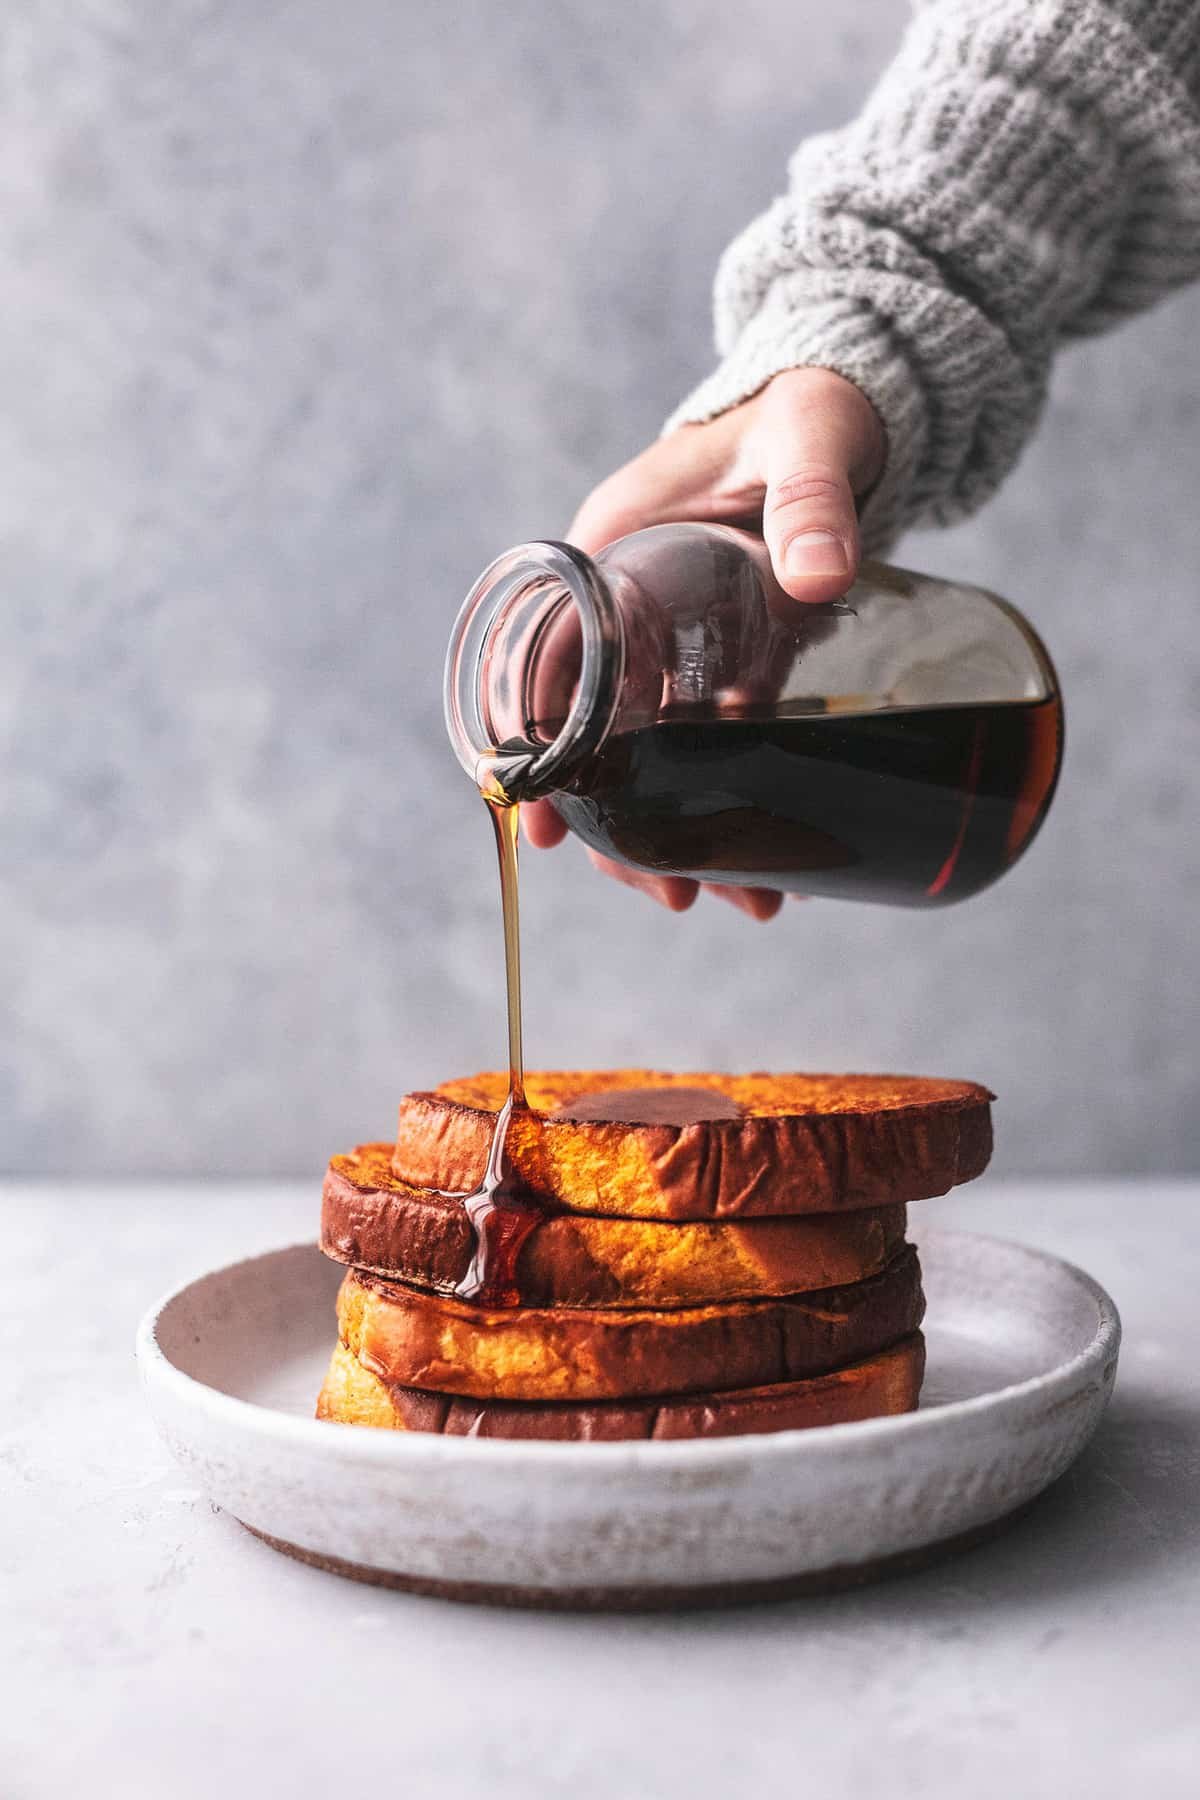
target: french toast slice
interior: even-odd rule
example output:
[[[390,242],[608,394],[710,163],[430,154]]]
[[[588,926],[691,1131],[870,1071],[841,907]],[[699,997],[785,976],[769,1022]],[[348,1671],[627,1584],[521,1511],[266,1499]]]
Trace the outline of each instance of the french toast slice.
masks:
[[[845,1213],[718,1222],[611,1218],[560,1211],[536,1215],[516,1256],[514,1282],[522,1304],[532,1306],[670,1308],[823,1289],[858,1281],[879,1272],[903,1242],[906,1216],[903,1204]],[[437,1293],[453,1294],[470,1270],[475,1250],[475,1233],[459,1198],[404,1182],[391,1170],[391,1145],[369,1144],[332,1159],[323,1186],[320,1248],[335,1261]]]
[[[397,1430],[509,1439],[582,1440],[676,1439],[755,1434],[844,1423],[910,1411],[917,1405],[925,1359],[923,1337],[917,1331],[880,1354],[806,1380],[652,1400],[583,1403],[478,1401],[387,1383],[363,1366],[341,1341],[336,1345],[317,1405],[317,1418]]]
[[[806,1379],[878,1353],[918,1329],[925,1306],[916,1251],[905,1245],[875,1277],[816,1293],[668,1310],[479,1307],[350,1270],[342,1282],[337,1301],[339,1339],[365,1367],[386,1382],[480,1399],[588,1401],[702,1392]]]
[[[982,1173],[992,1152],[991,1092],[976,1083],[914,1076],[787,1074],[668,1074],[640,1069],[599,1072],[534,1072],[525,1077],[530,1113],[514,1113],[505,1145],[514,1174],[533,1191],[575,1212],[650,1219],[731,1219],[854,1211],[927,1199]],[[492,1071],[403,1098],[392,1171],[416,1186],[468,1192],[482,1179],[497,1114],[507,1094],[507,1075]]]

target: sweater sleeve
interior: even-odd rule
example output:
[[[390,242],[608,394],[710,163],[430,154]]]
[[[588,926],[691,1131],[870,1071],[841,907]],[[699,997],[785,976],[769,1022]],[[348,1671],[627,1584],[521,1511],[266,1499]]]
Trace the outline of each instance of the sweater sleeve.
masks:
[[[862,509],[864,545],[877,551],[909,524],[950,521],[979,507],[1011,469],[1040,414],[1054,352],[1062,338],[1103,329],[1200,274],[1200,2],[1191,0],[918,0],[918,11],[895,60],[853,125],[804,142],[790,164],[788,190],[728,248],[717,272],[715,303],[718,367],[677,410],[664,429],[711,418],[753,394],[776,372],[801,365],[827,366],[857,384],[873,402],[888,432],[886,472]]]

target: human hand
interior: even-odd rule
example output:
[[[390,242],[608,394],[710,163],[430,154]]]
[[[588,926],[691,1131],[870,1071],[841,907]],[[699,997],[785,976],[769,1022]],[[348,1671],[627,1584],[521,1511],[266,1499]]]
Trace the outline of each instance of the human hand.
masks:
[[[778,583],[799,606],[829,601],[843,594],[856,576],[860,556],[856,501],[877,482],[884,463],[885,439],[879,416],[858,387],[826,369],[804,368],[779,373],[752,399],[704,424],[685,426],[660,439],[600,484],[584,501],[567,534],[568,540],[592,555],[617,538],[644,527],[674,521],[710,521],[762,532]],[[594,865],[614,879],[645,892],[672,911],[685,911],[694,903],[701,885],[693,880],[635,869],[589,850]],[[761,921],[779,912],[783,896],[773,889],[704,884],[707,890]],[[532,845],[546,849],[563,841],[568,829],[548,800],[522,807],[526,836]]]

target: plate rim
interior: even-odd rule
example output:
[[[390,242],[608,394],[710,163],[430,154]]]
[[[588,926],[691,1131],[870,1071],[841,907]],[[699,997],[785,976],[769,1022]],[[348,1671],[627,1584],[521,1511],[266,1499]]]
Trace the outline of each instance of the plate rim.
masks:
[[[564,1472],[582,1467],[593,1470],[650,1469],[665,1473],[681,1468],[718,1469],[743,1462],[750,1442],[757,1458],[780,1459],[800,1452],[813,1459],[832,1452],[842,1457],[857,1446],[951,1430],[1003,1407],[1016,1410],[1074,1394],[1087,1371],[1101,1372],[1118,1354],[1123,1330],[1117,1305],[1101,1283],[1069,1259],[995,1234],[936,1226],[916,1238],[918,1255],[927,1242],[949,1240],[987,1245],[1053,1270],[1084,1288],[1098,1306],[1097,1326],[1087,1345],[1048,1370],[974,1396],[899,1415],[784,1431],[704,1439],[592,1442],[518,1440],[370,1430],[346,1422],[323,1420],[231,1395],[186,1372],[170,1359],[158,1340],[158,1324],[168,1307],[205,1281],[296,1251],[321,1252],[315,1239],[296,1241],[210,1268],[175,1284],[144,1312],[135,1336],[135,1355],[143,1389],[162,1387],[185,1405],[228,1420],[229,1426],[316,1450],[322,1445],[370,1465],[482,1458],[493,1466],[544,1466]]]

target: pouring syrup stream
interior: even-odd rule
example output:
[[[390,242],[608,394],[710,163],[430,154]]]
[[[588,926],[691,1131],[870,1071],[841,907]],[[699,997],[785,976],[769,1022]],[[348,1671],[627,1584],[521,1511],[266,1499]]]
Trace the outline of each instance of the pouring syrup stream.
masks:
[[[471,1265],[455,1290],[457,1298],[494,1306],[512,1306],[521,1303],[516,1271],[520,1250],[545,1213],[533,1198],[515,1190],[504,1160],[508,1134],[514,1115],[529,1113],[524,1086],[518,883],[519,805],[508,797],[503,778],[514,759],[497,756],[482,758],[476,776],[494,828],[500,875],[505,953],[509,1070],[509,1093],[496,1119],[484,1174],[476,1190],[460,1197],[474,1233],[475,1247]]]

